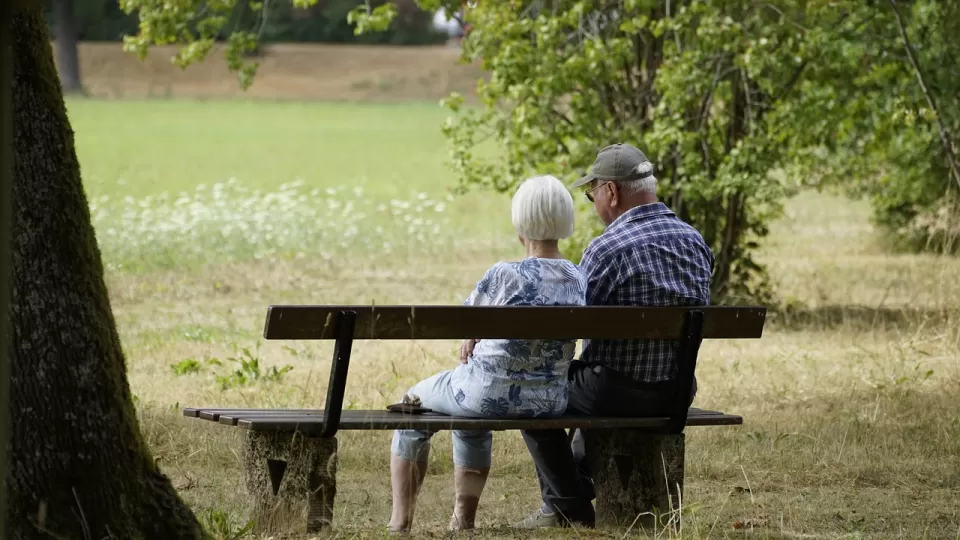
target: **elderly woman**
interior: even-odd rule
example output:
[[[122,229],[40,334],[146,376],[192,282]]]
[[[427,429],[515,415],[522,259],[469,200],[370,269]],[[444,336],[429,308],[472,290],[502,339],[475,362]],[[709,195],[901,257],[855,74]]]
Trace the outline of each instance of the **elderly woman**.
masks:
[[[561,415],[567,407],[567,371],[575,351],[575,340],[470,340],[461,343],[459,365],[454,369],[441,372],[414,385],[407,394],[419,397],[423,407],[449,415],[475,417],[527,417]],[[527,179],[518,189],[512,201],[512,221],[527,257],[519,262],[499,262],[489,269],[466,300],[464,305],[585,305],[586,280],[578,266],[564,258],[558,247],[558,240],[572,236],[574,224],[574,203],[566,187],[552,175]],[[488,431],[453,431],[455,502],[450,530],[473,528],[478,504],[491,464],[492,434]],[[396,430],[392,443],[391,472],[393,507],[389,528],[391,532],[408,531],[411,526],[417,495],[426,471],[431,433],[417,430]]]

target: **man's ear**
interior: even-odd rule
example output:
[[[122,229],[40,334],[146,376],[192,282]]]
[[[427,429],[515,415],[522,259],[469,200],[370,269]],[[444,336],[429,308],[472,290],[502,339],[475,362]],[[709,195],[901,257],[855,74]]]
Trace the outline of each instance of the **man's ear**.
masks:
[[[604,187],[609,186],[610,192],[609,202],[608,205],[612,208],[618,207],[619,201],[619,189],[617,185],[613,182],[608,182],[608,184]]]

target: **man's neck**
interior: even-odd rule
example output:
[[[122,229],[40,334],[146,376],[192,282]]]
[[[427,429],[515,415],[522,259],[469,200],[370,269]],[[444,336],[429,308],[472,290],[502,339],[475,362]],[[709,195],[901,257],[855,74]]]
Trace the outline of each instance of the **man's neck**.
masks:
[[[659,202],[655,194],[641,193],[625,199],[625,212],[637,207],[652,204]]]
[[[623,201],[624,203],[621,208],[618,208],[618,212],[614,220],[618,219],[623,215],[634,209],[639,207],[657,203],[659,201],[655,195],[647,194],[638,194]]]

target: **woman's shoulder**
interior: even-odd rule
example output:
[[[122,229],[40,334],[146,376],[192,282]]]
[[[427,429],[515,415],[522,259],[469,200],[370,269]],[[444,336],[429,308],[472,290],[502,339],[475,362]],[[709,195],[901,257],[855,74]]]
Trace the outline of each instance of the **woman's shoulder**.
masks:
[[[521,273],[516,263],[508,261],[498,261],[489,267],[484,274],[480,281],[480,289],[501,288],[506,285],[519,279]]]
[[[486,271],[484,275],[488,277],[493,276],[500,276],[507,274],[516,273],[515,263],[508,261],[499,261],[491,265]]]
[[[582,268],[575,263],[567,259],[533,258],[528,258],[518,261],[500,261],[489,268],[488,273],[511,274],[520,276],[529,275],[530,271],[547,271],[559,273],[573,277],[582,276],[584,275]]]
[[[550,267],[564,278],[574,280],[586,279],[586,275],[581,266],[567,259],[551,259],[547,260]]]

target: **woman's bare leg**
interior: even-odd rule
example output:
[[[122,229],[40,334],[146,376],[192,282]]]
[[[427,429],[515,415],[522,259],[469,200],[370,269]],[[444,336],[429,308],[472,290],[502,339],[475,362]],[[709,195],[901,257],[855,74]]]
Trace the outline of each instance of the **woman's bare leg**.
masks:
[[[427,465],[426,459],[421,462],[411,461],[398,456],[391,456],[391,460],[392,508],[392,514],[388,527],[391,532],[400,532],[409,531],[411,527],[418,494],[426,473]]]
[[[460,530],[473,529],[475,525],[475,520],[480,498],[484,488],[489,472],[489,468],[472,468],[456,466],[454,473],[455,497],[453,514],[448,528],[453,531]]]

